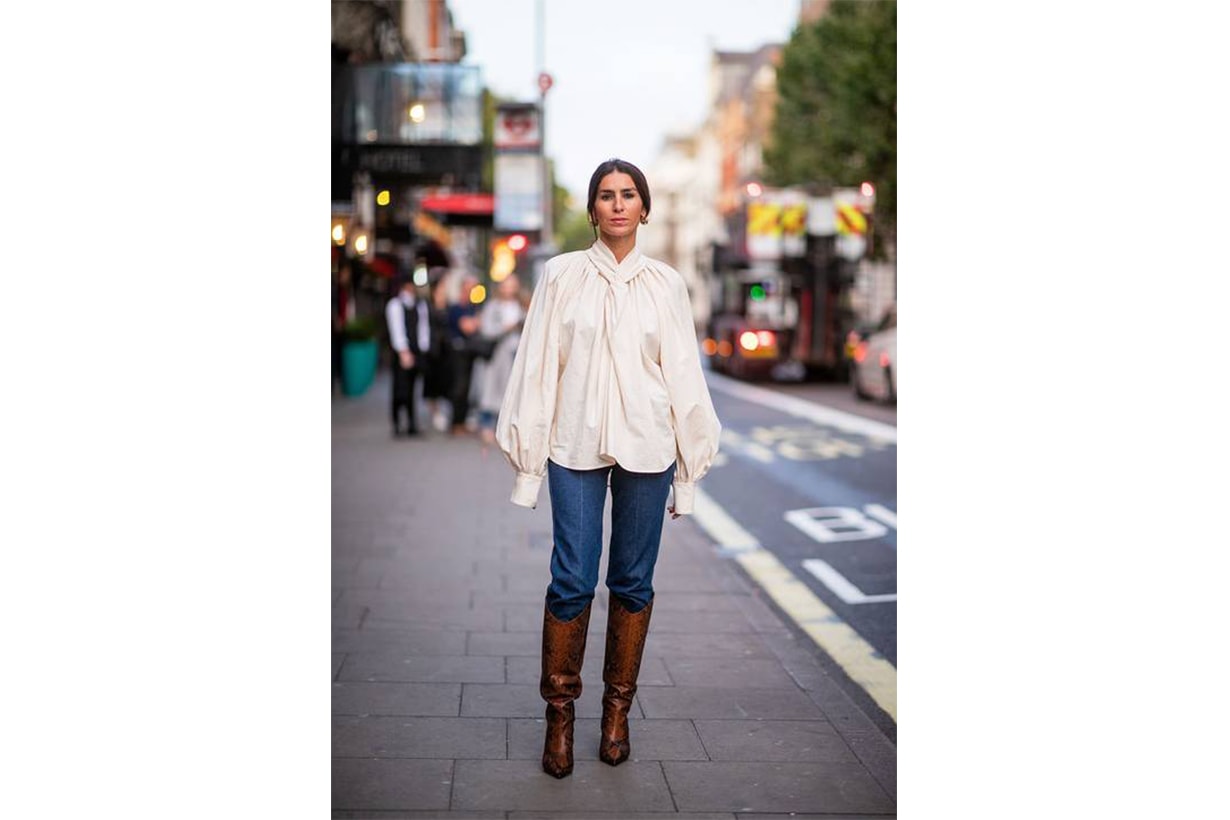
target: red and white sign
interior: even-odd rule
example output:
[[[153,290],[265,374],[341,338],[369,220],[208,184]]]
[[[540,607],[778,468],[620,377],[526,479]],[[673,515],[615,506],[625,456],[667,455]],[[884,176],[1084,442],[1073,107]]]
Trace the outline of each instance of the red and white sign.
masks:
[[[549,91],[553,84],[553,80],[550,74],[543,72],[538,75],[538,86],[542,94],[544,95]]]
[[[499,149],[537,149],[541,143],[539,108],[535,105],[501,105],[496,112],[494,134],[494,148]]]

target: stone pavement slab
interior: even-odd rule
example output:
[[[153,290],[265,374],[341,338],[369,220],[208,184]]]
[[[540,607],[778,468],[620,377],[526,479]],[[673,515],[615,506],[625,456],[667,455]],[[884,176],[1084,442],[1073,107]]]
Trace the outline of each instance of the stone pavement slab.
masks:
[[[789,720],[695,720],[695,726],[710,760],[718,761],[791,762],[834,762],[850,763],[859,761],[845,741],[827,721]]]
[[[505,759],[507,755],[507,728],[505,719],[483,718],[428,718],[371,716],[359,717],[335,716],[333,720],[333,753],[335,758],[432,758],[436,759],[483,758]]]
[[[508,814],[509,820],[663,820],[664,815],[660,813],[627,813],[617,814],[609,812],[572,812],[565,815],[558,812],[531,812],[513,811]],[[708,812],[700,813],[686,812],[667,815],[673,820],[738,820],[733,813],[722,812],[718,813]],[[785,820],[779,817],[775,820]]]
[[[784,812],[818,811],[824,812],[895,813],[894,803],[860,763],[718,762],[664,762],[663,767],[674,799],[680,811]]]
[[[338,681],[500,683],[504,682],[504,658],[496,656],[406,655],[400,653],[355,653],[349,654],[338,675]]]
[[[383,629],[362,628],[358,629],[333,629],[332,646],[334,653],[395,653],[440,655],[447,654],[465,655],[466,634],[464,630],[424,629],[419,628]]]
[[[415,655],[465,655],[466,633],[460,630],[434,629],[399,629],[385,636],[386,644],[382,647],[362,644],[372,636],[380,635],[383,630],[369,629],[363,630],[334,630],[333,649],[340,652],[361,653],[373,658],[381,654],[410,656]],[[363,638],[356,637],[361,631]]]
[[[774,719],[824,720],[824,712],[804,693],[796,689],[681,687],[659,687],[641,686],[637,694],[647,718]]]
[[[401,604],[389,604],[367,607],[369,611],[364,627],[371,629],[382,628],[402,630],[409,628],[417,629],[430,628],[449,630],[502,630],[503,616],[498,607],[477,608],[473,607],[463,608],[458,606],[426,608],[421,604],[408,602]]]
[[[780,663],[775,659],[717,658],[667,658],[663,661],[675,686],[703,686],[727,688],[763,688],[767,687],[797,690],[797,684],[783,669]]]
[[[802,813],[792,812],[788,814],[789,820],[883,820],[887,818],[895,818],[897,814],[854,814],[842,813],[834,814]],[[783,814],[764,814],[752,812],[754,813],[740,813],[735,816],[738,820],[783,820]]]
[[[389,811],[385,810],[347,811],[335,810],[331,815],[334,820],[506,820],[508,813],[501,811],[429,811],[403,810]]]
[[[332,691],[332,711],[334,715],[437,716],[459,716],[462,683],[377,683],[346,681],[334,683]]]
[[[644,650],[646,657],[753,658],[771,659],[775,656],[762,636],[750,633],[710,634],[705,632],[681,633],[656,632],[652,621]]]
[[[358,810],[367,809],[449,809],[454,764],[452,760],[366,759],[335,758],[332,765],[332,805],[334,809]]]
[[[457,760],[452,806],[463,809],[541,810],[572,813],[600,808],[623,816],[631,812],[674,812],[675,808],[659,763],[631,761],[614,768],[597,761],[577,760],[572,775],[559,780],[542,774],[540,759],[495,761]]]

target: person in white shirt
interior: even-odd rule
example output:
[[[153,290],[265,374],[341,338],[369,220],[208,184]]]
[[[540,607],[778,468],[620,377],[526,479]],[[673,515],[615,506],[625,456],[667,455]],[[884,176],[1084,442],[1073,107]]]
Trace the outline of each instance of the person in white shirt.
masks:
[[[416,297],[413,281],[403,274],[397,278],[395,295],[387,302],[385,312],[390,344],[394,352],[391,412],[394,437],[418,435],[415,393],[415,385],[426,356],[431,347],[431,330],[428,306],[425,300]],[[400,424],[400,416],[403,409],[408,417],[407,428],[403,431]]]
[[[588,249],[548,259],[532,297],[497,423],[496,441],[516,473],[512,502],[534,508],[545,475],[551,499],[554,541],[545,604],[540,692],[547,704],[543,770],[558,778],[572,773],[574,700],[579,696],[587,627],[598,576],[603,538],[603,514],[609,485],[612,507],[607,583],[609,603],[603,676],[604,688],[599,758],[616,766],[630,756],[627,715],[632,703],[653,604],[652,578],[666,509],[674,518],[692,512],[695,484],[707,473],[717,452],[720,428],[702,371],[688,293],[682,276],[669,265],[642,255],[635,242],[638,226],[647,223],[652,200],[644,174],[633,164],[615,158],[600,164],[590,179],[587,208],[597,241]],[[665,506],[673,482],[673,505]]]

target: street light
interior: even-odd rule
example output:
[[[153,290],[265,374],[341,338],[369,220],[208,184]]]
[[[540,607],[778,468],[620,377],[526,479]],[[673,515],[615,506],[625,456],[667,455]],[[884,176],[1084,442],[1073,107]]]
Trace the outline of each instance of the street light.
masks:
[[[492,281],[498,283],[503,281],[515,272],[517,267],[517,254],[527,248],[529,244],[527,236],[520,234],[513,234],[509,236],[494,240],[491,247],[492,257],[490,272]]]

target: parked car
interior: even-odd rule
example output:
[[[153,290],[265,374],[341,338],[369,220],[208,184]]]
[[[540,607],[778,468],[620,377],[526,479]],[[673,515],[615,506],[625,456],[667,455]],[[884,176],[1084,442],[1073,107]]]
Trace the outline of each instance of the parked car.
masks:
[[[857,398],[896,403],[896,308],[890,308],[874,331],[865,337],[852,338],[848,340],[851,361],[850,378]]]

